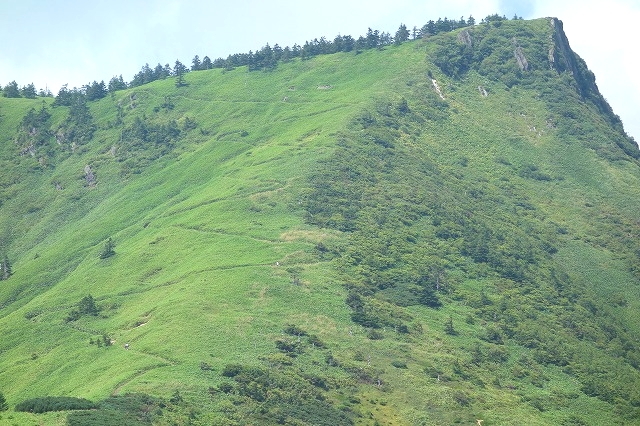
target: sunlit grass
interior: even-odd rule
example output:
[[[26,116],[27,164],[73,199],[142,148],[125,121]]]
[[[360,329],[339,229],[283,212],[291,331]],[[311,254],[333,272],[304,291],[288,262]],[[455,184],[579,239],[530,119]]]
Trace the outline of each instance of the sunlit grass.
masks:
[[[635,214],[640,206],[637,163],[608,160],[578,138],[561,133],[537,87],[506,86],[472,71],[459,80],[448,77],[426,60],[434,45],[417,41],[379,51],[330,55],[283,64],[271,72],[249,72],[244,68],[189,73],[182,89],[169,79],[115,93],[89,106],[98,127],[92,142],[71,153],[55,146],[48,165],[38,164],[38,158],[18,157],[12,137],[24,114],[44,101],[0,98],[0,255],[9,255],[15,275],[0,284],[0,389],[12,405],[26,398],[48,395],[68,395],[100,400],[113,393],[144,392],[169,398],[177,388],[191,401],[208,408],[215,406],[207,390],[222,383],[219,373],[226,364],[264,365],[287,324],[294,324],[324,340],[327,349],[309,350],[297,357],[293,365],[344,384],[331,397],[345,404],[355,395],[365,416],[395,424],[492,423],[558,424],[573,412],[595,424],[605,422],[611,406],[581,393],[579,383],[559,367],[547,366],[537,375],[521,372],[531,351],[507,341],[508,359],[485,368],[472,365],[471,352],[488,326],[472,305],[483,291],[494,302],[503,296],[503,282],[485,266],[460,257],[447,265],[453,290],[440,310],[410,305],[410,334],[383,326],[380,341],[368,338],[369,330],[352,322],[338,260],[319,256],[319,242],[338,247],[348,244],[348,236],[336,230],[322,229],[305,221],[305,201],[311,192],[310,175],[322,169],[343,137],[357,137],[354,122],[372,110],[375,115],[404,98],[410,107],[430,109],[430,119],[403,122],[394,143],[433,165],[443,182],[438,195],[444,204],[469,199],[466,190],[477,189],[497,206],[491,213],[512,228],[517,214],[558,233],[559,249],[553,261],[567,269],[576,283],[593,289],[599,303],[620,295],[625,302],[613,307],[623,324],[638,331],[636,279],[628,269],[624,233],[637,236]],[[122,130],[138,117],[162,124],[174,119],[181,130],[191,119],[197,126],[185,131],[169,154],[126,170]],[[1,422],[63,424],[59,414],[35,416],[3,412]],[[95,298],[100,315],[65,321],[81,299],[90,294]],[[413,224],[438,243],[459,251],[459,241],[437,242],[432,221],[427,217]],[[348,370],[375,371],[381,383],[350,383]],[[456,361],[473,371],[474,380],[452,379]],[[115,243],[115,255],[101,260],[99,254],[109,236]],[[97,186],[87,188],[83,172],[87,164],[96,172]],[[50,108],[53,129],[65,118],[65,107]],[[445,106],[438,102],[427,72],[431,72],[442,90]],[[328,353],[343,363],[343,370],[327,365]],[[95,344],[104,334],[114,341],[110,348]],[[457,335],[445,334],[445,323],[450,317]],[[528,178],[522,170],[538,170],[542,179]],[[548,22],[530,23],[539,32]],[[115,123],[121,107],[124,125]]]

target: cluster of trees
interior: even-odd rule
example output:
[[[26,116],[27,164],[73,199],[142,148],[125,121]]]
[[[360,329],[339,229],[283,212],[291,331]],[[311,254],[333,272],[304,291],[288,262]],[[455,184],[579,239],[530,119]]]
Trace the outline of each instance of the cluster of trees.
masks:
[[[21,155],[29,154],[34,156],[38,149],[46,147],[51,136],[51,132],[49,127],[49,119],[51,115],[45,105],[43,104],[39,110],[31,108],[23,118],[20,123],[17,134],[14,140],[20,151]]]
[[[190,71],[210,70],[215,68],[230,69],[246,65],[249,70],[269,70],[275,68],[279,62],[287,62],[295,58],[307,59],[319,55],[356,51],[378,48],[394,44],[400,44],[411,39],[425,38],[476,24],[472,15],[466,19],[462,17],[458,20],[449,18],[430,20],[420,28],[414,26],[411,31],[402,23],[393,37],[390,33],[368,28],[366,35],[355,38],[350,35],[338,35],[332,40],[322,37],[307,41],[302,45],[295,44],[291,47],[282,47],[276,44],[272,47],[267,43],[260,50],[231,54],[226,59],[220,58],[212,60],[207,56],[201,59],[198,54],[192,59],[191,68],[177,60],[172,68],[168,63],[164,65],[158,64],[153,68],[147,63],[133,77],[128,84],[121,75],[115,76],[107,83],[94,81],[79,88],[68,89],[66,84],[55,98],[66,97],[70,92],[77,96],[83,96],[88,101],[98,100],[113,92],[131,87],[137,87],[155,81],[172,77],[176,77],[176,87],[184,86],[184,75]],[[14,98],[20,97],[31,98],[38,96],[53,96],[48,89],[37,91],[32,83],[21,88],[13,80],[2,89],[3,96]],[[495,14],[482,19],[480,23],[486,23],[506,20],[506,17]],[[514,19],[522,19],[514,15]]]
[[[0,85],[0,92],[4,97],[11,98],[23,98],[34,99],[37,97],[53,97],[53,95],[49,89],[44,89],[36,90],[35,85],[31,83],[21,88],[15,80],[2,87]],[[70,92],[76,92],[83,95],[90,101],[100,99],[106,96],[109,92],[103,80],[99,83],[95,81],[83,86],[80,89],[76,88],[69,90],[68,85],[64,85],[58,95],[64,95]],[[124,81],[122,85],[113,90],[120,90],[128,87]]]
[[[216,388],[211,387],[210,391],[215,397],[235,396],[234,410],[244,418],[254,420],[255,423],[270,424],[284,424],[345,425],[353,424],[349,411],[340,408],[329,396],[329,391],[334,387],[332,382],[320,376],[296,369],[287,362],[279,368],[267,368],[259,366],[249,366],[238,364],[229,364],[222,369],[221,376],[227,379]],[[334,358],[329,354],[330,359]]]
[[[162,80],[171,77],[176,77],[176,85],[179,87],[185,84],[183,78],[185,73],[189,72],[189,68],[180,61],[176,60],[172,68],[168,63],[163,66],[159,63],[152,69],[147,62],[138,73],[134,75],[133,79],[128,84],[124,81],[121,75],[111,79],[108,86],[109,92],[124,89],[128,87],[136,87],[158,80]],[[210,69],[211,60],[207,57],[201,62],[197,54],[193,61],[194,63],[191,68],[192,71],[199,70]]]
[[[466,322],[483,326],[471,348],[472,362],[461,362],[452,372],[456,380],[470,380],[481,376],[480,370],[490,364],[501,363],[518,355],[509,351],[508,342],[527,348],[528,364],[542,371],[548,366],[559,366],[579,381],[585,394],[616,405],[633,417],[640,415],[637,405],[640,397],[637,387],[639,358],[637,344],[609,307],[583,284],[574,280],[554,258],[562,242],[562,231],[543,217],[530,200],[531,194],[514,183],[526,181],[545,182],[552,178],[534,165],[512,166],[497,179],[487,170],[487,180],[467,177],[464,171],[468,161],[464,158],[451,167],[436,160],[431,154],[402,141],[418,133],[411,130],[430,121],[446,121],[448,110],[427,83],[412,87],[413,95],[407,100],[380,100],[375,107],[354,120],[351,132],[341,135],[335,155],[322,166],[311,179],[311,191],[305,201],[308,221],[315,225],[340,230],[348,237],[347,243],[322,248],[322,253],[338,253],[336,263],[348,294],[346,301],[354,322],[371,329],[370,338],[380,338],[380,330],[392,328],[401,333],[414,333],[414,316],[405,306],[419,305],[436,309],[442,304],[465,305],[473,309]],[[500,286],[498,291],[471,291],[460,285],[480,277]],[[443,318],[444,332],[451,335],[458,333],[452,319]],[[529,379],[534,384],[543,380],[532,375]],[[584,341],[594,345],[586,352]]]
[[[121,76],[113,77],[109,84],[109,91],[123,89],[127,87],[134,87],[170,77],[176,77],[178,86],[182,85],[182,76],[189,71],[207,70],[216,68],[231,69],[242,66],[246,66],[251,70],[267,70],[275,68],[279,62],[287,62],[295,58],[307,59],[318,55],[342,52],[360,51],[368,49],[379,48],[393,44],[399,44],[412,38],[421,38],[462,27],[476,24],[474,19],[471,15],[467,21],[463,18],[458,21],[445,18],[434,21],[430,21],[420,29],[415,27],[411,33],[403,23],[399,28],[394,37],[389,33],[369,28],[365,36],[361,36],[357,39],[349,35],[338,35],[332,40],[322,37],[307,41],[302,45],[295,44],[291,47],[287,46],[283,48],[277,44],[272,47],[267,43],[264,47],[254,52],[230,54],[226,59],[218,58],[212,61],[207,55],[200,59],[200,55],[195,55],[189,68],[177,60],[172,68],[168,63],[163,66],[159,62],[153,69],[147,62],[128,84],[123,80]]]
[[[171,418],[164,423],[175,424],[187,424],[191,422],[184,419],[189,415],[176,415],[180,407],[171,405],[170,411],[166,410],[168,402],[164,400],[139,393],[126,393],[128,394],[111,396],[105,400],[101,401],[96,409],[73,411],[68,414],[66,424],[70,426],[84,426],[88,425],[103,426],[118,426],[122,425],[139,426],[146,426],[158,423],[170,416]]]
[[[81,91],[75,88],[70,90],[65,84],[60,90],[53,103],[52,107],[63,106],[69,107],[68,117],[56,128],[52,128],[50,120],[51,114],[45,103],[38,109],[32,107],[22,119],[18,127],[18,131],[14,140],[19,149],[20,155],[25,155],[51,157],[55,155],[57,145],[52,143],[54,136],[58,144],[66,146],[72,151],[90,141],[97,127],[94,122],[87,103],[90,100],[95,99],[95,93],[90,90],[86,92]],[[100,84],[96,82],[95,90],[100,91]]]
[[[185,135],[183,129],[186,130],[188,126],[193,126],[193,120],[185,120],[184,125],[179,127],[177,122],[174,120],[159,123],[148,120],[143,120],[136,116],[134,120],[130,125],[123,127],[121,135],[121,142],[117,159],[122,165],[122,174],[127,175],[131,173],[138,173],[147,165],[151,162],[169,153],[174,147],[177,141]],[[164,104],[166,108],[171,108],[171,102],[166,100]],[[103,253],[107,254],[106,247]]]
[[[59,130],[61,140],[59,142],[68,141],[71,145],[72,152],[78,145],[83,145],[92,139],[94,133],[97,128],[93,120],[93,118],[87,105],[88,98],[86,90],[79,90],[75,88],[71,90],[67,90],[67,85],[64,85],[60,90],[52,105],[55,106],[69,106],[69,114],[62,124]]]
[[[83,316],[97,316],[99,312],[99,308],[96,306],[94,298],[90,295],[86,295],[88,296],[83,297],[77,305],[77,308],[72,310],[68,315],[65,320],[67,322],[71,322],[75,321],[79,319]]]
[[[106,334],[101,335],[103,336],[96,337],[96,339],[90,338],[89,343],[90,345],[95,344],[99,347],[107,347],[112,346],[112,340],[110,336]]]
[[[393,44],[400,44],[411,39],[425,38],[440,33],[475,24],[475,20],[471,15],[467,21],[462,17],[458,20],[445,18],[435,21],[431,20],[421,28],[414,27],[410,32],[405,25],[401,24],[394,36],[387,32],[376,30],[369,28],[364,36],[355,38],[350,35],[338,35],[332,40],[322,37],[307,41],[302,45],[295,44],[291,47],[287,46],[283,48],[276,43],[272,48],[268,43],[259,50],[242,53],[231,54],[226,59],[218,58],[212,61],[206,56],[201,62],[197,55],[193,58],[191,71],[216,68],[232,69],[241,66],[246,66],[251,70],[267,70],[272,69],[280,62],[286,62],[295,58],[307,59],[319,55],[356,51],[379,48]]]
[[[440,33],[452,31],[456,29],[476,25],[476,20],[470,15],[466,20],[463,16],[459,20],[444,18],[440,18],[435,21],[430,20],[420,28],[414,26],[411,32],[404,24],[400,25],[394,36],[387,32],[376,30],[369,28],[364,36],[355,38],[350,35],[338,35],[332,40],[322,37],[307,41],[302,45],[295,44],[291,47],[287,46],[283,48],[276,43],[272,48],[268,43],[259,50],[240,53],[231,54],[225,59],[220,57],[212,61],[207,55],[202,59],[197,55],[193,58],[190,70],[185,68],[183,72],[205,70],[217,68],[230,69],[241,66],[246,66],[251,70],[267,70],[275,68],[279,62],[286,62],[296,58],[307,59],[318,55],[357,51],[378,48],[394,44],[400,44],[411,39],[426,38]],[[176,61],[176,65],[171,69],[167,63],[164,67],[159,64],[152,70],[147,63],[128,85],[135,86],[156,80],[178,75],[176,70],[180,61]],[[495,14],[482,19],[481,23],[506,20],[506,17]],[[515,16],[514,19],[523,19]]]
[[[101,99],[111,92],[139,86],[158,80],[175,77],[177,86],[184,86],[184,75],[190,71],[208,70],[216,68],[231,69],[245,65],[251,70],[267,70],[275,68],[279,62],[287,62],[295,58],[308,59],[318,55],[367,50],[405,42],[411,39],[420,39],[468,26],[473,26],[476,22],[472,15],[467,19],[461,16],[460,20],[444,18],[430,20],[420,28],[414,26],[411,31],[402,23],[393,37],[390,33],[368,28],[366,35],[357,38],[347,35],[338,35],[332,40],[322,37],[307,41],[302,45],[295,44],[291,47],[282,47],[276,44],[272,47],[268,44],[254,52],[230,54],[226,59],[220,58],[212,60],[207,56],[201,59],[198,54],[193,58],[190,69],[177,59],[174,66],[157,64],[153,69],[147,62],[133,77],[128,84],[121,75],[113,77],[108,83],[95,81],[79,88],[68,89],[65,84],[56,98],[65,97],[70,93],[83,96],[89,101]],[[3,96],[8,97],[22,97],[33,98],[37,96],[52,96],[48,90],[41,90],[37,94],[33,83],[20,89],[14,80],[3,89]],[[496,14],[484,18],[481,22],[489,22],[507,19]],[[58,103],[64,105],[64,101]]]
[[[19,87],[18,83],[14,80],[9,83],[4,87],[0,87],[0,92],[2,96],[9,98],[19,98],[23,97],[25,98],[34,99],[38,96],[43,97],[51,97],[52,95],[48,89],[44,89],[36,90],[35,85],[32,83],[22,87]]]

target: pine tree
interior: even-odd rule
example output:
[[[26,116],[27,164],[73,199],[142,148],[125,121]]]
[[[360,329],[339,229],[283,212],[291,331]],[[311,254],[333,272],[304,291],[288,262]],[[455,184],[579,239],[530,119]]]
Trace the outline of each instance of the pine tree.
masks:
[[[438,296],[433,288],[429,285],[425,285],[420,293],[419,298],[419,302],[423,305],[433,308],[438,308],[442,306],[442,302],[439,300]]]
[[[22,96],[29,99],[35,99],[37,95],[37,92],[33,82],[22,88],[21,91]]]
[[[205,56],[202,60],[201,66],[200,68],[201,70],[205,70],[212,69],[213,67],[213,65],[211,59],[207,56]]]
[[[181,87],[186,85],[185,81],[184,80],[184,74],[188,71],[187,67],[178,60],[176,60],[173,72],[176,77],[176,84],[175,82],[176,87]]]
[[[396,33],[394,38],[394,42],[397,46],[398,45],[408,40],[410,35],[410,33],[405,24],[401,24]]]
[[[93,83],[88,84],[84,86],[87,99],[89,101],[97,100],[103,98],[107,95],[107,88],[103,80],[99,84],[97,81],[93,81]]]
[[[458,334],[456,330],[454,328],[452,318],[450,315],[446,323],[445,324],[444,330],[446,334],[451,335],[456,335]]]
[[[380,37],[379,31],[377,30],[373,30],[369,27],[366,34],[365,48],[370,49],[372,49],[378,47],[380,41],[379,37]]]
[[[422,28],[420,34],[421,32],[421,37],[424,38],[428,36],[435,35],[437,31],[436,27],[436,23],[432,20],[429,20]]]
[[[200,59],[198,55],[195,55],[195,56],[192,61],[191,71],[197,71],[201,69],[201,63]]]
[[[432,271],[431,273],[423,275],[418,281],[417,283],[421,288],[417,295],[420,304],[433,308],[438,308],[442,306],[442,302],[440,301],[436,290],[440,289],[441,272]]]
[[[73,96],[74,96],[72,91],[68,89],[68,84],[64,84],[60,88],[56,97],[52,105],[55,106],[70,106],[73,101]]]
[[[118,76],[114,76],[109,82],[108,87],[109,92],[114,92],[119,90],[123,90],[127,88],[127,84],[124,81],[122,75]]]
[[[115,250],[114,252],[115,245],[111,237],[109,237],[105,243],[103,249],[100,254],[99,256],[101,259],[105,259],[111,256],[115,255]]]
[[[98,316],[98,309],[95,303],[94,298],[90,295],[89,295],[82,298],[78,305],[78,310],[80,314],[87,315]]]
[[[4,96],[10,98],[17,98],[21,97],[18,85],[16,81],[14,80],[4,87]]]

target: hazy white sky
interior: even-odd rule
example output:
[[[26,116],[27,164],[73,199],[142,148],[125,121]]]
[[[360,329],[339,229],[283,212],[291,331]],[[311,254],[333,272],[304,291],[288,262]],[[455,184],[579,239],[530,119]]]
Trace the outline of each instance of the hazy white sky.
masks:
[[[146,62],[153,68],[157,63],[173,65],[177,58],[188,66],[194,56],[215,58],[258,49],[266,44],[288,46],[323,36],[331,39],[338,34],[363,35],[369,27],[394,34],[400,23],[420,27],[430,19],[474,16],[477,21],[490,14],[499,13],[511,18],[515,13],[527,19],[554,16],[562,20],[571,45],[596,75],[599,88],[623,121],[627,132],[640,142],[640,80],[634,74],[637,65],[634,29],[640,19],[640,0],[471,0],[235,0],[92,0],[0,0],[0,84],[4,85],[15,79],[21,87],[33,82],[38,89],[48,87],[55,95],[62,84],[79,87],[94,80],[107,82],[112,76],[121,74],[129,82]]]

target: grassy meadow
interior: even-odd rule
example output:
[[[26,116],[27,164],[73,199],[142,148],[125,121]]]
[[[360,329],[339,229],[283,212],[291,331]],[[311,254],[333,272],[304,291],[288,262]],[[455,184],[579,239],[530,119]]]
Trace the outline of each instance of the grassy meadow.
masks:
[[[457,39],[458,31],[376,50],[326,55],[279,64],[275,70],[250,72],[245,68],[189,72],[183,88],[168,79],[113,93],[88,105],[95,128],[87,144],[65,140],[67,107],[52,105],[53,99],[0,99],[0,255],[10,259],[13,275],[0,283],[0,388],[11,408],[23,400],[47,396],[71,396],[96,401],[142,393],[163,399],[149,424],[318,424],[338,423],[404,425],[497,424],[633,424],[640,414],[638,337],[640,333],[637,252],[640,171],[619,128],[589,98],[580,98],[566,76],[542,62],[552,42],[548,19],[477,26],[471,33],[480,46],[494,40],[483,62],[456,76],[436,66],[443,45]],[[17,142],[23,118],[31,108],[48,110],[48,138],[31,153],[21,155]],[[507,81],[485,70],[510,48],[513,33],[520,39],[532,69]],[[0,424],[73,424],[61,412],[33,414],[0,411]],[[98,310],[69,318],[88,294]],[[116,254],[100,258],[109,237]],[[518,67],[510,55],[504,66]]]

